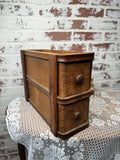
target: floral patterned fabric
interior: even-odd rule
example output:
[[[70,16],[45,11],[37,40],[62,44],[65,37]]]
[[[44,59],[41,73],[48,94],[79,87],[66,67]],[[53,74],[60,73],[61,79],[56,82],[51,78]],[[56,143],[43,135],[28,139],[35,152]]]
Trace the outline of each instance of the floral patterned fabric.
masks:
[[[19,97],[11,102],[8,106],[6,121],[8,130],[11,137],[15,142],[23,144],[27,148],[28,152],[28,160],[87,160],[120,160],[120,91],[114,92],[96,92],[95,95],[91,96],[90,100],[89,115],[90,127],[78,133],[72,137],[67,140],[61,140],[60,138],[56,138],[51,132],[49,127],[36,111],[23,97]]]

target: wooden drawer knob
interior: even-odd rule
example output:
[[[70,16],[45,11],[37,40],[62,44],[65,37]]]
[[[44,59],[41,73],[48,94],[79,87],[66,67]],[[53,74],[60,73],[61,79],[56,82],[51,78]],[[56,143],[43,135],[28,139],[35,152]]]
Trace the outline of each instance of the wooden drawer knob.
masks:
[[[77,76],[76,79],[79,84],[81,84],[83,82],[84,76],[81,74]]]
[[[80,120],[82,115],[81,112],[76,112],[75,114],[75,118],[76,120]]]

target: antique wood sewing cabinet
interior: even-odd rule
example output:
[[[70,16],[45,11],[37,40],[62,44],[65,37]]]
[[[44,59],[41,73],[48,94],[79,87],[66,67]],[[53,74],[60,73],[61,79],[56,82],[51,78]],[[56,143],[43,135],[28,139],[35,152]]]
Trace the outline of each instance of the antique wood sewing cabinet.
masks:
[[[92,92],[90,87],[91,81],[91,75],[92,61],[94,57],[94,53],[88,52],[74,52],[46,50],[22,50],[21,53],[22,62],[24,79],[25,95],[26,100],[30,102],[40,114],[49,125],[54,135],[65,139],[82,130],[89,126],[88,114],[89,112],[89,98]]]

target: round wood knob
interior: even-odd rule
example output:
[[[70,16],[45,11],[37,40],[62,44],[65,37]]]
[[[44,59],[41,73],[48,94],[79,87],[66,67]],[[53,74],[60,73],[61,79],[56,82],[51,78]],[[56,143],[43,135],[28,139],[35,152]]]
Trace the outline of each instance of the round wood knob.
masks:
[[[81,112],[76,112],[75,114],[75,118],[76,120],[80,120],[82,115]]]
[[[77,76],[76,79],[78,83],[82,83],[84,78],[85,77],[81,74]]]

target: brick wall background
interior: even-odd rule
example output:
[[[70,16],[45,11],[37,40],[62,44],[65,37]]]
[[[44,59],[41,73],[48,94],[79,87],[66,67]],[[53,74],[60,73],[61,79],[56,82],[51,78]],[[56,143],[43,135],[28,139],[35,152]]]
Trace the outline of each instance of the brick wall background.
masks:
[[[95,58],[93,66],[93,73],[95,88],[120,89],[120,20],[120,0],[51,0],[0,0],[0,160],[9,159],[16,159],[18,154],[15,143],[11,141],[6,128],[5,121],[5,116],[4,112],[9,101],[18,96],[24,95],[21,63],[20,54],[20,49],[28,49],[32,48],[51,49],[67,50],[80,51],[95,51]]]

